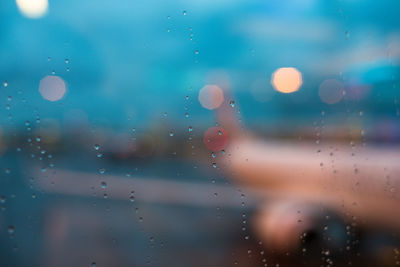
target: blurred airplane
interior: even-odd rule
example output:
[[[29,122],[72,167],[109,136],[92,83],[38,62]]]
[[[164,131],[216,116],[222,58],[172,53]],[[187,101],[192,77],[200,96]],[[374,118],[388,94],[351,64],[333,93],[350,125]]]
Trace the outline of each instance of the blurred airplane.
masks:
[[[245,130],[240,124],[235,114],[237,110],[228,103],[227,99],[231,99],[226,91],[225,101],[217,110],[217,119],[224,132],[229,138],[229,144],[225,149],[225,157],[218,157],[217,164],[235,181],[241,185],[252,188],[257,188],[259,196],[268,196],[268,201],[260,202],[258,215],[255,221],[255,227],[262,239],[276,251],[286,252],[292,248],[298,248],[301,242],[300,238],[304,233],[318,229],[322,233],[326,227],[326,222],[321,225],[321,215],[329,211],[336,215],[340,216],[343,222],[369,229],[379,229],[400,232],[400,202],[398,192],[400,184],[399,147],[385,147],[357,146],[353,143],[347,144],[334,142],[319,144],[308,142],[297,143],[289,141],[269,141],[259,138]]]

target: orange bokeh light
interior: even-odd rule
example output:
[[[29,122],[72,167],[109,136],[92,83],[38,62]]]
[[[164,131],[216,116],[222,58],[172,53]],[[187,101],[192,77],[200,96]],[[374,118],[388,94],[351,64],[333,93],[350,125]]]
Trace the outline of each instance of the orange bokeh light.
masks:
[[[275,71],[272,75],[271,83],[276,91],[283,93],[290,93],[294,92],[298,90],[302,84],[302,73],[295,68],[291,67],[286,67],[284,68],[280,68]]]

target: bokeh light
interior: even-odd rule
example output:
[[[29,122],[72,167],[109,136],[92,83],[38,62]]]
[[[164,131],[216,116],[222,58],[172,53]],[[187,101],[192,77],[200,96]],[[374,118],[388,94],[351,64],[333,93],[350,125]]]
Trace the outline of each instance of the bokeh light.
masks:
[[[203,141],[207,148],[208,149],[215,152],[218,151],[225,149],[229,142],[229,136],[227,131],[226,131],[221,127],[211,127],[205,131]]]
[[[40,82],[39,87],[39,91],[43,98],[50,101],[57,101],[63,98],[64,95],[66,91],[66,87],[65,83],[61,77],[57,76],[45,76]]]
[[[205,108],[211,110],[218,108],[222,103],[224,100],[224,96],[223,92],[221,88],[215,85],[206,85],[200,90],[198,98],[201,105]]]
[[[16,5],[17,3],[18,8],[23,15],[29,18],[38,18],[42,17],[47,13],[48,9],[48,0],[16,0]]]
[[[272,76],[271,82],[275,90],[282,93],[290,93],[294,92],[298,90],[302,84],[302,73],[295,68],[291,67],[286,67],[284,68],[280,68],[275,71]]]
[[[334,79],[327,79],[322,82],[319,87],[319,95],[321,99],[324,103],[330,104],[334,104],[337,103],[343,98],[344,88],[343,84],[339,81]]]

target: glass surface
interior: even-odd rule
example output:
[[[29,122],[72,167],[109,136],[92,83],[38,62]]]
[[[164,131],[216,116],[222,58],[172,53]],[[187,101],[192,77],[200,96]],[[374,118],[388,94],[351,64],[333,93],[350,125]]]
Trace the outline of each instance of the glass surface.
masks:
[[[212,1],[208,0],[168,1],[1,0],[0,6],[0,266],[97,266],[282,266],[400,266],[400,38],[399,1],[353,0],[316,1],[312,0],[265,1],[255,0]]]

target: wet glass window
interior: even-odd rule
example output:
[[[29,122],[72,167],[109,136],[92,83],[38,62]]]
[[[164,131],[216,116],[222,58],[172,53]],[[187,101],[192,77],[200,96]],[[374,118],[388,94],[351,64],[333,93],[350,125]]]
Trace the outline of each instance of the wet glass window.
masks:
[[[0,266],[60,267],[161,266],[240,266],[245,267],[266,266],[400,266],[400,2],[393,0],[336,0],[332,1],[300,0],[279,1],[141,0],[88,1],[76,0],[2,0],[0,6]]]

